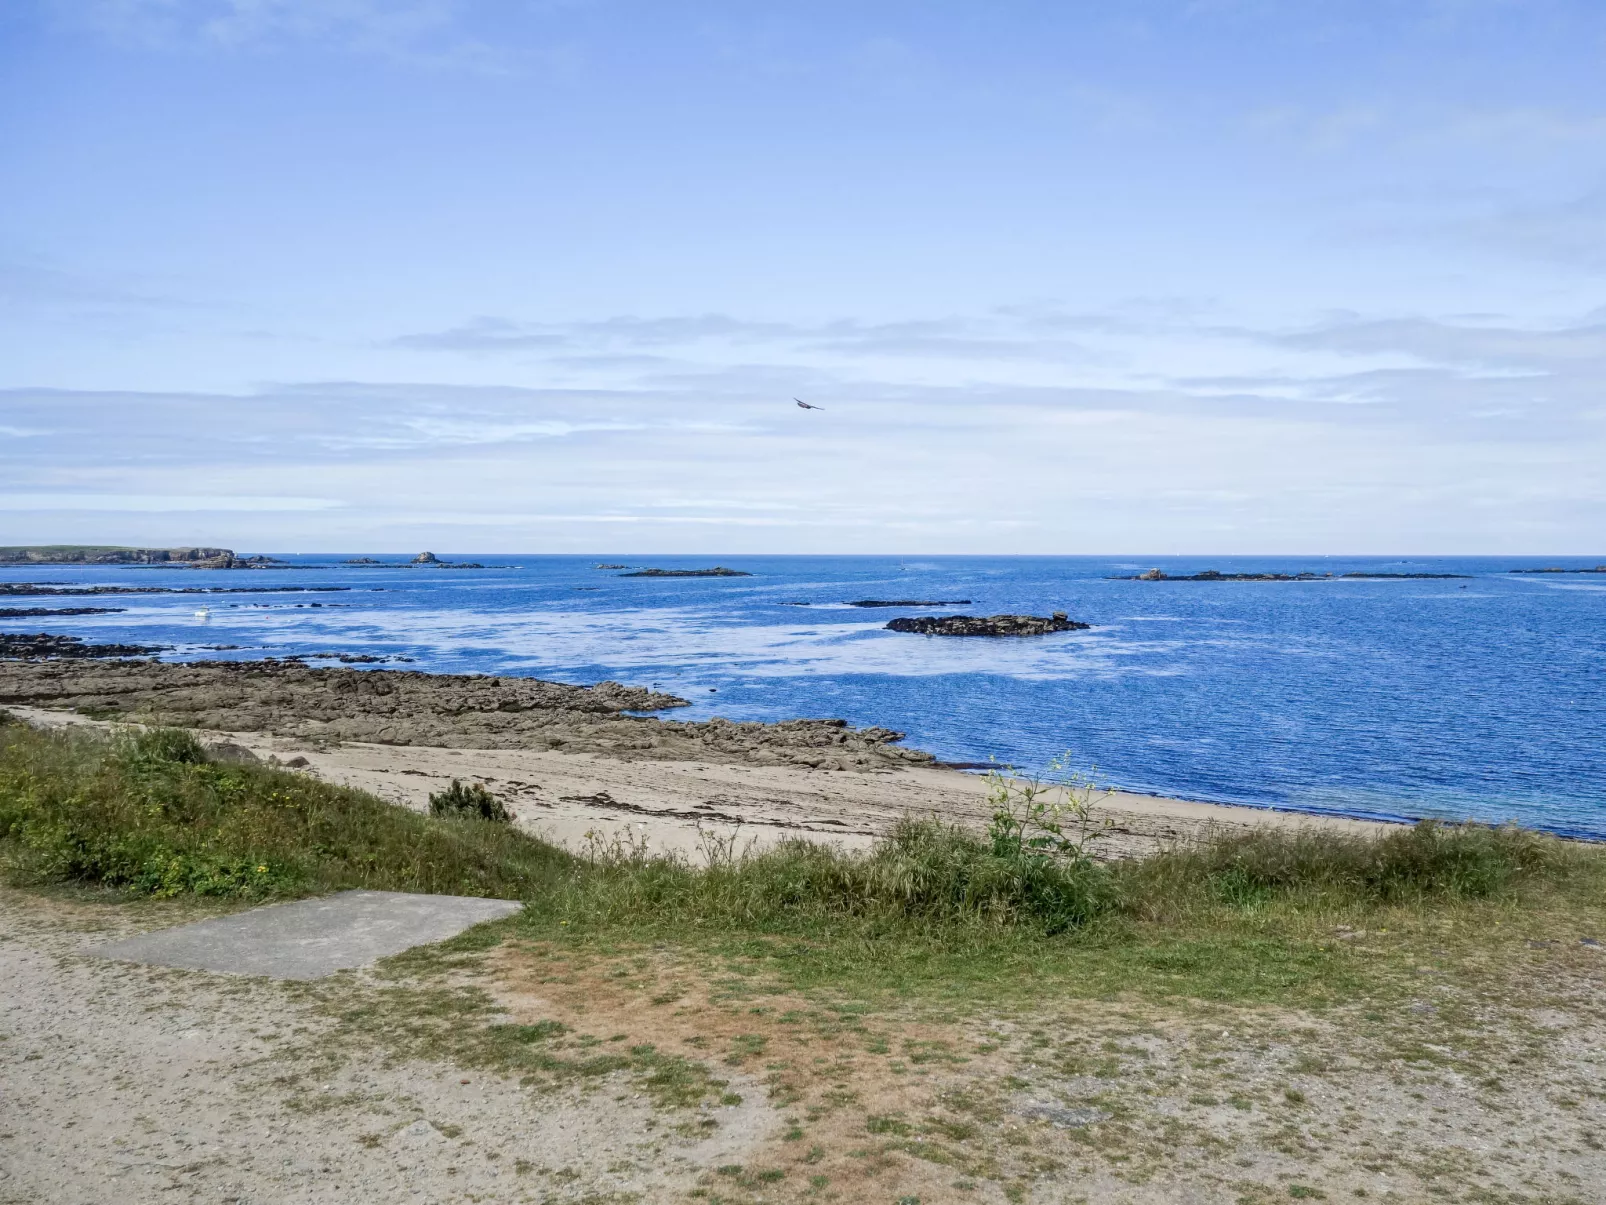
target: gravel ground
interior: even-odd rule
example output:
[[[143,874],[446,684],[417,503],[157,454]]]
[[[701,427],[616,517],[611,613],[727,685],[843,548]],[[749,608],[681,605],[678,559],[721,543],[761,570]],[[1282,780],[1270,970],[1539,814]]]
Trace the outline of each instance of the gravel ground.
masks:
[[[652,1200],[679,1197],[707,1167],[737,1161],[777,1125],[760,1092],[745,1092],[746,1104],[707,1111],[717,1122],[709,1138],[678,1138],[626,1073],[594,1081],[586,1093],[567,1088],[543,1095],[501,1075],[427,1062],[392,1062],[379,1049],[329,1063],[319,1043],[330,1022],[289,984],[110,962],[85,954],[87,948],[139,931],[196,918],[200,913],[180,905],[107,906],[0,889],[0,1202],[99,1205],[106,1202],[312,1202]]]

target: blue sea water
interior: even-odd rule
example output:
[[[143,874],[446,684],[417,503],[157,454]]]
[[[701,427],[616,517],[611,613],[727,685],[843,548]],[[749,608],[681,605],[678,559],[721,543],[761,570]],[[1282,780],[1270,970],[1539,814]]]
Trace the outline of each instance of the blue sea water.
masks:
[[[1506,819],[1567,834],[1606,839],[1606,575],[1517,575],[1510,569],[1555,564],[1584,567],[1606,558],[1498,559],[967,557],[607,557],[451,555],[498,569],[340,567],[343,556],[281,556],[298,567],[271,571],[45,567],[0,569],[0,580],[144,585],[349,586],[343,593],[102,596],[94,605],[126,607],[119,615],[0,620],[0,629],[175,645],[167,659],[236,658],[341,652],[414,657],[408,668],[652,684],[693,701],[674,718],[831,716],[898,729],[943,760],[1041,766],[1060,753],[1123,789],[1201,800],[1368,816]],[[1013,640],[936,638],[890,633],[881,625],[898,614],[1023,612],[1044,615],[1057,609],[1094,626],[1089,631]],[[1155,566],[1167,571],[1457,573],[1467,580],[1338,580],[1296,583],[1110,581]],[[754,574],[744,578],[644,579],[592,567],[600,561],[677,568],[725,564]],[[972,599],[965,608],[866,610],[844,605],[857,598]],[[71,605],[43,597],[0,599],[0,605]]]

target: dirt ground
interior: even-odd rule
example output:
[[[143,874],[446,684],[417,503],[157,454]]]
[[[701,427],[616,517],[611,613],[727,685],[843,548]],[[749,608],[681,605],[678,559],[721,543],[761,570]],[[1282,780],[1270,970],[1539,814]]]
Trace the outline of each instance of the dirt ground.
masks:
[[[327,1203],[681,1199],[708,1167],[737,1161],[776,1127],[775,1112],[760,1092],[745,1093],[741,1105],[707,1110],[716,1123],[684,1138],[650,1124],[656,1111],[628,1074],[546,1092],[532,1091],[507,1074],[426,1060],[396,1061],[384,1047],[330,1047],[334,1022],[320,1000],[285,983],[109,962],[86,954],[91,947],[145,929],[192,919],[196,911],[176,905],[96,905],[0,889],[0,1202],[59,1205],[190,1201]],[[336,991],[361,990],[349,975]]]
[[[1532,965],[1512,969],[1531,994],[1472,1016],[1458,989],[1426,976],[1417,1000],[1309,1015],[1267,1008],[1061,999],[959,1014],[795,995],[672,950],[585,951],[522,939],[403,958],[402,965],[304,986],[103,961],[87,951],[120,935],[194,918],[195,905],[114,902],[4,890],[0,902],[0,1202],[544,1202],[1105,1202],[1132,1205],[1338,1200],[1594,1203],[1606,1200],[1606,1020],[1601,999],[1606,959],[1594,946],[1535,951]],[[664,1102],[644,1071],[623,1068],[575,1078],[499,1058],[491,1034],[546,1035],[554,1053],[657,1048],[706,1071],[711,1092]]]

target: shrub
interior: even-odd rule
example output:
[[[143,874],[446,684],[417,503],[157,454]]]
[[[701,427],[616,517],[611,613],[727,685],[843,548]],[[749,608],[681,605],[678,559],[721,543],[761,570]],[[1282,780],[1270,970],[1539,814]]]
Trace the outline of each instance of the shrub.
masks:
[[[480,783],[472,783],[466,788],[455,778],[447,790],[429,795],[430,814],[440,816],[468,816],[501,823],[511,823],[512,815],[501,802]]]

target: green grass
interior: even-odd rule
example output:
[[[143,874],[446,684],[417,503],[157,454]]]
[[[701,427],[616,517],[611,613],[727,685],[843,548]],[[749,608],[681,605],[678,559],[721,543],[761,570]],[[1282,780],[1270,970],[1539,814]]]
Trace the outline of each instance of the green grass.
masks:
[[[468,815],[419,815],[365,794],[265,766],[212,764],[191,735],[166,729],[113,737],[83,732],[46,733],[0,724],[0,862],[14,881],[87,883],[147,896],[206,895],[255,899],[353,887],[520,898],[529,906],[510,928],[521,937],[607,954],[660,942],[704,952],[742,977],[849,1000],[906,995],[974,1001],[1046,991],[1086,997],[1122,993],[1313,1004],[1408,985],[1413,963],[1450,928],[1487,945],[1494,933],[1553,928],[1576,936],[1602,927],[1606,869],[1602,851],[1511,828],[1419,824],[1373,838],[1316,829],[1267,829],[1175,848],[1141,860],[1096,862],[1063,813],[1000,789],[993,826],[981,835],[929,821],[905,821],[864,853],[793,840],[748,857],[716,844],[698,861],[615,844],[575,856],[512,827]]]
[[[476,819],[420,816],[369,795],[266,766],[211,763],[192,735],[165,729],[112,737],[82,732],[45,733],[12,723],[0,727],[0,861],[13,881],[85,883],[161,898],[188,894],[256,899],[356,888],[523,898],[549,889],[571,871],[571,859],[560,850],[500,825]]]

